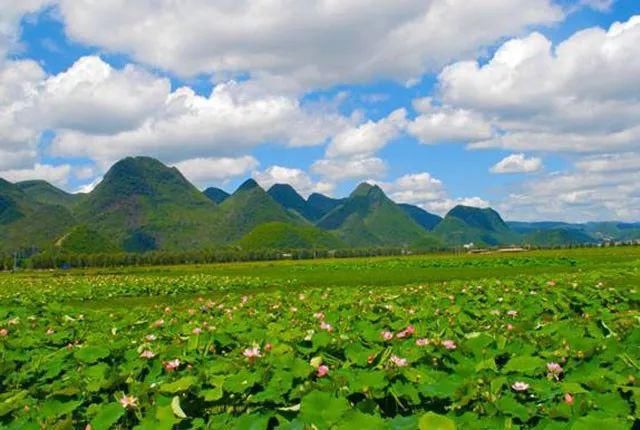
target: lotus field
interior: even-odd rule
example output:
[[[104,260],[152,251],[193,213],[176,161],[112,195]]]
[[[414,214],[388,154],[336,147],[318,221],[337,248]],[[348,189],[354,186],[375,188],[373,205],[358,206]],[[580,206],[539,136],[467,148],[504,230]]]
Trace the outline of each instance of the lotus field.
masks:
[[[87,272],[37,272],[0,275],[0,429],[407,429],[436,430],[467,429],[638,429],[640,425],[640,249],[627,248],[618,250],[551,251],[504,256],[444,256],[242,264],[170,268],[143,268]]]

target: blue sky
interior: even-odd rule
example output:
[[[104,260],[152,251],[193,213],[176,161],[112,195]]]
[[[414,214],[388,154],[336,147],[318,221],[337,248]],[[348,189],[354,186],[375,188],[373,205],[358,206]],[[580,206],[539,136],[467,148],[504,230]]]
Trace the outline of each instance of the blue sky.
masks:
[[[0,175],[14,181],[40,177],[70,191],[91,189],[112,163],[127,155],[150,155],[177,167],[199,187],[220,186],[230,191],[251,175],[266,187],[277,182],[290,182],[304,194],[316,191],[342,197],[363,180],[379,183],[391,197],[442,214],[457,203],[495,207],[509,219],[581,221],[611,219],[640,221],[640,84],[640,5],[634,0],[491,0],[475,6],[464,1],[332,2],[327,0],[308,3],[288,0],[284,9],[265,1],[239,1],[232,6],[202,0],[143,2],[135,5],[121,0],[99,4],[85,0],[31,0],[10,3],[0,21]]]

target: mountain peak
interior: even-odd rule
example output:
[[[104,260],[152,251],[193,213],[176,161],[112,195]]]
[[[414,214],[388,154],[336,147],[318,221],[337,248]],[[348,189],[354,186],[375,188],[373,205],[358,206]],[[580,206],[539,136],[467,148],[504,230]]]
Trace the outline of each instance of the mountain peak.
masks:
[[[210,187],[203,191],[203,192],[207,197],[215,203],[219,204],[223,202],[230,197],[230,194],[223,190],[219,188],[215,187]]]
[[[368,195],[371,190],[375,188],[374,185],[370,184],[367,182],[361,182],[351,194],[350,197],[360,196],[364,196]]]
[[[245,191],[251,190],[257,188],[261,188],[257,182],[253,179],[249,178],[238,187],[234,194]]]

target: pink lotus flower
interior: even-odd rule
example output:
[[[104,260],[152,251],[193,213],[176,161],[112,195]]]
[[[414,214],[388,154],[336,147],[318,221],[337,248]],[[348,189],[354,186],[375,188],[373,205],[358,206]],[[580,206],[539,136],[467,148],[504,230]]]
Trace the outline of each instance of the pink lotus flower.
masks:
[[[573,405],[574,401],[574,397],[573,395],[569,393],[565,393],[564,398],[565,403],[569,405]]]
[[[197,327],[192,330],[192,332],[193,334],[198,335],[202,333],[202,329],[198,327]]]
[[[254,346],[250,348],[246,348],[243,352],[243,354],[249,361],[253,361],[257,358],[262,356],[260,350],[259,346]]]
[[[163,363],[163,365],[164,369],[168,372],[172,372],[179,368],[179,367],[181,363],[179,359],[175,359],[173,360],[167,361]]]
[[[154,358],[155,357],[155,353],[154,353],[150,350],[144,350],[140,355],[141,358],[150,359]]]
[[[547,283],[548,286],[554,286],[556,285],[556,281],[552,280],[549,280]]]
[[[390,358],[390,360],[395,366],[400,367],[404,367],[408,365],[407,359],[398,357],[397,355],[392,355]]]
[[[264,348],[265,352],[270,352],[272,349],[272,344],[270,343],[266,343],[268,344],[265,344]]]
[[[56,332],[51,328],[49,328],[46,333],[46,334],[50,336],[54,334]]]
[[[138,399],[135,397],[126,395],[119,399],[119,403],[121,404],[123,408],[128,409],[132,409],[137,407],[138,405]]]
[[[318,319],[319,320],[324,320],[325,316],[326,315],[322,312],[317,312],[313,314],[314,318]]]
[[[554,379],[559,380],[560,376],[564,371],[561,365],[557,363],[553,362],[551,362],[546,365],[548,373],[548,377]]]
[[[7,337],[9,333],[7,329],[3,328],[1,329],[0,330],[0,337]]]
[[[518,316],[518,311],[514,310],[509,310],[507,313],[508,316],[514,318]]]
[[[333,327],[329,324],[324,321],[323,320],[320,324],[320,328],[329,332],[331,332],[333,331]]]
[[[155,335],[151,334],[146,336],[145,335],[145,340],[150,341],[148,342],[154,341],[158,338]]]
[[[443,347],[448,350],[455,350],[457,347],[456,343],[452,340],[443,340],[442,343]]]
[[[516,382],[514,382],[511,387],[514,391],[521,392],[527,391],[530,387],[530,385],[524,382],[518,381]]]
[[[162,327],[160,326],[164,325],[164,321],[163,319],[159,319],[154,322],[153,326],[157,328]]]
[[[392,340],[394,338],[394,334],[392,332],[388,331],[384,331],[380,333],[382,337],[385,341],[388,341]]]
[[[512,331],[514,327],[512,327],[514,326],[510,323],[506,325],[506,328],[508,331]]]
[[[419,346],[425,346],[429,345],[430,342],[429,339],[425,338],[418,338],[420,339],[416,339],[416,345]]]
[[[415,328],[411,325],[409,325],[406,329],[398,333],[397,333],[396,337],[399,338],[405,338],[410,336],[415,333]]]
[[[317,370],[317,377],[320,378],[327,376],[329,372],[329,367],[325,365],[320,365]]]

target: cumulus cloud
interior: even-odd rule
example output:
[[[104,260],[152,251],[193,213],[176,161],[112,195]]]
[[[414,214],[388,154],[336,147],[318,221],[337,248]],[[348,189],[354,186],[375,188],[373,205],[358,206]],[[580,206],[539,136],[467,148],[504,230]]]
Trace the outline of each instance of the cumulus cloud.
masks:
[[[640,120],[637,113],[640,109],[640,56],[633,55],[640,43],[640,16],[634,16],[627,21],[615,23],[607,30],[593,27],[580,31],[554,47],[547,38],[538,33],[504,43],[484,66],[474,61],[457,62],[447,67],[439,74],[440,96],[446,104],[490,115],[501,131],[497,136],[472,144],[473,148],[488,148],[493,147],[523,150],[598,152],[629,149],[637,146],[640,138]]]
[[[155,76],[136,65],[127,65],[121,70],[116,70],[97,56],[87,56],[79,59],[66,71],[47,79],[39,93],[33,121],[42,121],[42,126],[57,129],[69,129],[80,133],[110,135],[140,127],[143,121],[162,108],[170,93],[170,83],[168,79]]]
[[[314,192],[329,194],[335,189],[335,184],[328,182],[315,182],[304,170],[275,165],[269,167],[263,171],[257,171],[253,173],[253,177],[263,188],[267,189],[276,184],[289,184],[299,193],[305,197]]]
[[[542,162],[541,158],[534,157],[528,158],[522,153],[517,154],[511,154],[500,161],[490,168],[490,172],[499,174],[512,173],[530,173],[539,171],[542,167]]]
[[[480,3],[461,0],[338,1],[324,0],[310,4],[293,0],[273,2],[243,0],[231,3],[202,0],[138,2],[134,5],[125,0],[98,2],[90,0],[59,0],[59,9],[65,23],[67,33],[77,41],[129,54],[139,61],[185,75],[212,73],[228,76],[249,72],[254,76],[284,76],[304,86],[321,86],[349,82],[360,82],[383,77],[391,77],[403,81],[421,76],[425,70],[434,68],[460,57],[472,54],[506,35],[518,33],[529,26],[554,23],[563,18],[563,11],[550,0],[486,0]]]
[[[19,44],[19,26],[21,18],[25,15],[36,12],[49,4],[52,4],[54,0],[3,0],[2,5],[2,13],[0,13],[0,64],[2,62],[7,53],[17,48]]]
[[[311,167],[311,172],[324,178],[328,181],[340,181],[348,179],[363,179],[367,178],[376,179],[382,178],[386,172],[387,168],[386,164],[382,159],[376,157],[355,159],[324,159],[316,161]]]
[[[433,106],[431,98],[423,98],[414,101],[414,106],[420,113],[408,126],[408,132],[426,144],[448,142],[463,143],[488,139],[493,135],[492,125],[483,118],[481,114],[465,109],[458,109],[447,106]]]
[[[0,171],[0,177],[1,177],[11,182],[17,182],[36,179],[44,180],[58,186],[62,186],[66,185],[71,171],[71,166],[67,164],[58,166],[36,163],[32,168],[18,169],[13,169]]]
[[[376,122],[370,120],[363,124],[349,128],[339,133],[333,138],[326,151],[326,156],[330,158],[345,157],[366,157],[374,154],[388,143],[399,135],[406,125],[406,110],[402,108],[394,111],[386,117]]]
[[[417,173],[404,175],[391,182],[383,182],[378,183],[393,200],[399,203],[408,203],[413,204],[433,213],[443,215],[457,205],[462,205],[478,207],[486,207],[491,206],[489,202],[479,197],[468,197],[454,198],[450,197],[442,181],[434,177],[428,172]]]
[[[212,156],[229,156],[244,152],[259,144],[267,142],[279,143],[289,146],[321,145],[331,136],[351,124],[351,119],[323,109],[308,108],[295,98],[284,95],[254,92],[250,85],[231,81],[216,85],[209,97],[200,96],[188,87],[181,87],[170,93],[159,108],[149,113],[138,127],[108,135],[92,134],[76,129],[64,129],[59,131],[51,147],[52,154],[63,156],[84,156],[110,162],[133,153],[141,153],[161,158],[169,162],[177,162],[185,159]]]
[[[186,178],[195,183],[201,185],[222,181],[235,177],[244,175],[256,168],[259,164],[258,160],[251,156],[244,156],[235,158],[228,157],[214,158],[199,158],[184,160],[173,165],[184,174]]]

